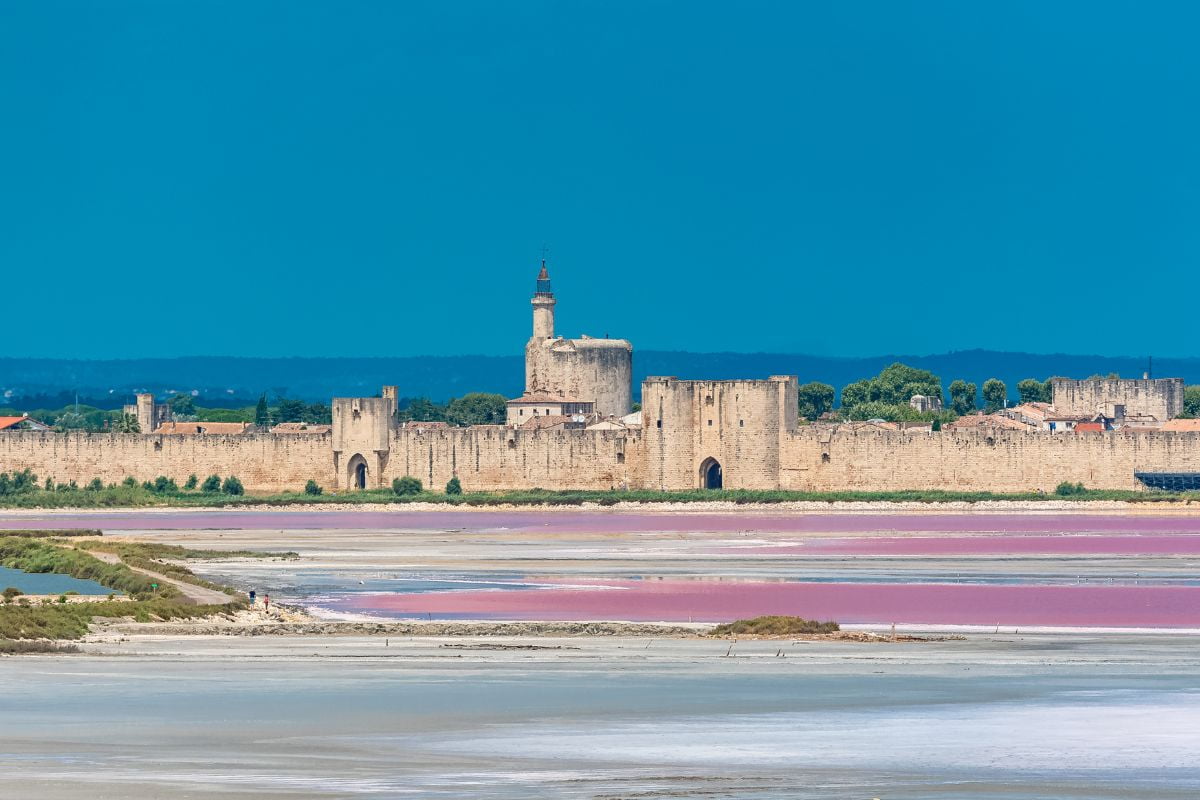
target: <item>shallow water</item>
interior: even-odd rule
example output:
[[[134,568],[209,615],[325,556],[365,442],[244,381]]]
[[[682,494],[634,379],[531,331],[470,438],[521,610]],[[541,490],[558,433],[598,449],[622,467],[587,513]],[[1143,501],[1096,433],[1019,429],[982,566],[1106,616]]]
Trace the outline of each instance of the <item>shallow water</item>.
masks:
[[[1194,518],[967,515],[953,517],[558,514],[145,514],[108,516],[143,539],[218,549],[296,550],[300,560],[233,560],[195,565],[206,576],[305,604],[392,616],[679,619],[697,612],[746,615],[772,610],[842,619],[927,620],[1020,626],[1021,634],[972,635],[965,642],[877,643],[639,639],[452,639],[368,637],[145,637],[86,645],[85,656],[0,658],[0,797],[64,800],[78,798],[459,798],[784,798],[1030,800],[1034,798],[1195,798],[1200,792],[1200,637],[1184,633],[1030,635],[1025,624],[1198,625]],[[74,515],[80,528],[107,524],[104,515]],[[550,649],[492,650],[512,643]]]
[[[94,581],[74,578],[70,576],[51,573],[30,573],[6,567],[0,566],[0,588],[11,587],[19,589],[26,594],[41,595],[59,594],[70,591],[83,595],[107,595],[115,591]]]
[[[347,639],[148,641],[123,644],[140,655],[0,659],[0,678],[5,684],[4,784],[12,797],[196,797],[373,798],[418,797],[546,798],[683,797],[794,798],[1184,798],[1200,793],[1200,671],[1195,640],[1163,637],[1007,637],[927,644],[843,644],[741,643],[726,657],[727,641],[538,640],[559,650],[493,653],[452,649],[459,641]]]

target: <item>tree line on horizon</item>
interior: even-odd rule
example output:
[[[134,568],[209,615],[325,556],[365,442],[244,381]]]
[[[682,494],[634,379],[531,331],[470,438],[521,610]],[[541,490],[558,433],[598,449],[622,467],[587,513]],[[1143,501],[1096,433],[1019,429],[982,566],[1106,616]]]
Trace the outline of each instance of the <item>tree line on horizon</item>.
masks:
[[[978,411],[992,413],[1005,407],[1010,399],[1006,383],[993,377],[981,385],[955,378],[943,391],[941,378],[932,372],[897,362],[883,369],[878,375],[847,383],[839,393],[833,385],[817,381],[801,384],[798,389],[798,411],[802,419],[813,421],[829,411],[846,420],[928,421],[939,425]],[[282,423],[331,424],[332,412],[329,404],[276,396],[273,403],[264,391],[256,404],[237,408],[208,408],[198,405],[190,393],[173,394],[167,401],[174,419],[181,421],[254,423],[264,429]],[[399,397],[396,415],[397,421],[445,422],[450,425],[503,424],[506,418],[506,396],[493,393],[473,392],[439,403],[427,397]],[[58,409],[34,409],[28,415],[60,430],[138,432],[136,420],[118,410],[107,410],[85,405],[71,405]],[[1016,383],[1017,402],[1052,402],[1051,379],[1026,378]],[[1200,418],[1200,385],[1185,386],[1183,418]],[[908,403],[917,394],[942,398],[943,411],[919,412]],[[20,416],[22,412],[14,408],[0,408],[0,415]],[[1111,375],[1092,375],[1091,379],[1120,377]]]
[[[893,422],[916,421],[944,423],[975,412],[993,413],[1006,407],[1010,399],[1006,383],[994,377],[984,381],[981,387],[961,379],[952,380],[944,395],[940,377],[931,372],[897,362],[885,368],[875,377],[858,380],[844,386],[840,394],[840,405],[834,407],[838,395],[834,386],[820,382],[803,383],[798,389],[799,415],[810,422],[829,412],[836,412],[841,418],[858,421],[880,419]],[[1027,377],[1016,384],[1018,403],[1052,402],[1052,378],[1041,380]],[[1200,385],[1185,387],[1183,417],[1200,417]],[[942,399],[943,411],[920,412],[909,405],[914,394]],[[1117,379],[1119,375],[1111,373],[1107,375],[1091,375],[1089,379]]]

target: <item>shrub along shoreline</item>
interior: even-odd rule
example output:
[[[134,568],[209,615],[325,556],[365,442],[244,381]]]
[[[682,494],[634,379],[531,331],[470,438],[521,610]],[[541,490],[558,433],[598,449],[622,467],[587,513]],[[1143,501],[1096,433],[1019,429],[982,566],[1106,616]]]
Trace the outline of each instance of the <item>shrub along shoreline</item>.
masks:
[[[1017,492],[968,492],[941,490],[860,491],[817,492],[780,490],[701,490],[679,491],[628,490],[531,490],[451,493],[407,490],[402,494],[386,489],[331,493],[291,492],[231,495],[183,491],[156,493],[138,489],[71,490],[39,490],[0,496],[0,508],[92,509],[149,507],[208,508],[289,506],[294,505],[429,504],[476,507],[497,506],[579,506],[585,504],[612,506],[622,503],[727,503],[739,505],[767,505],[796,502],[843,502],[948,503],[1066,501],[1070,502],[1115,501],[1134,503],[1163,503],[1200,501],[1200,492],[1072,489],[1070,493]]]
[[[0,610],[0,653],[55,652],[65,651],[53,644],[35,644],[28,640],[74,640],[85,636],[94,617],[131,618],[138,622],[198,618],[245,608],[246,600],[236,596],[236,590],[207,582],[182,566],[158,560],[213,557],[212,551],[191,551],[167,545],[109,542],[98,540],[67,542],[79,534],[61,531],[19,531],[16,536],[0,532],[0,565],[32,573],[56,573],[94,581],[115,591],[108,599],[85,603],[50,602],[33,603],[15,590],[4,593]],[[130,564],[180,580],[230,593],[229,603],[205,605],[191,604],[174,584],[157,585],[154,579],[131,568]],[[114,564],[99,559],[86,550],[114,553],[121,560]],[[237,554],[254,557],[278,555],[244,551]],[[128,595],[128,599],[114,600],[117,591]]]

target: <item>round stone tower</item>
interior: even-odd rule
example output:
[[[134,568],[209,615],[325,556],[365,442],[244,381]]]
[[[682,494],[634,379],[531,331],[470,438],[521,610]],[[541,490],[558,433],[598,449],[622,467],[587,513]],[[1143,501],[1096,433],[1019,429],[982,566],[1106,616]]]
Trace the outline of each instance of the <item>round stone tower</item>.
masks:
[[[596,413],[603,417],[629,414],[632,398],[632,345],[624,339],[598,339],[586,336],[575,339],[555,337],[554,312],[556,303],[546,265],[543,259],[532,301],[533,311],[533,335],[526,346],[526,394],[549,394],[573,402],[593,403]]]

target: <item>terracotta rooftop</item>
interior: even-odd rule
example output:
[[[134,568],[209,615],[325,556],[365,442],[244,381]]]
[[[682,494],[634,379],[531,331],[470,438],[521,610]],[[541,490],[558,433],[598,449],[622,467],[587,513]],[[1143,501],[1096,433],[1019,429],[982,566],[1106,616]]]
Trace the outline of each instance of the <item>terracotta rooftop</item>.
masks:
[[[585,401],[574,398],[546,393],[526,393],[519,397],[508,400],[508,404],[564,404],[568,403],[573,404],[587,403],[591,401]]]
[[[572,417],[564,415],[540,415],[530,418],[519,426],[523,430],[534,430],[549,429],[567,425],[572,423]]]
[[[164,423],[154,430],[153,434],[170,435],[206,434],[210,435],[225,434],[244,434],[252,431],[255,427],[253,423],[241,422],[215,422],[195,421],[193,422],[168,422]]]
[[[49,426],[27,416],[0,416],[0,430],[11,429],[23,422],[28,422],[31,428],[38,430],[48,430]]]
[[[1193,432],[1200,431],[1200,419],[1194,419],[1176,418],[1164,422],[1159,430],[1166,432]]]
[[[1030,425],[1007,417],[994,414],[973,414],[960,417],[944,427],[948,429],[965,429],[981,427],[991,427],[1015,430],[1023,430],[1027,431],[1033,429]]]
[[[272,433],[289,434],[298,434],[302,433],[313,434],[324,434],[332,431],[332,424],[317,424],[298,422],[285,422],[276,425],[270,429]]]

